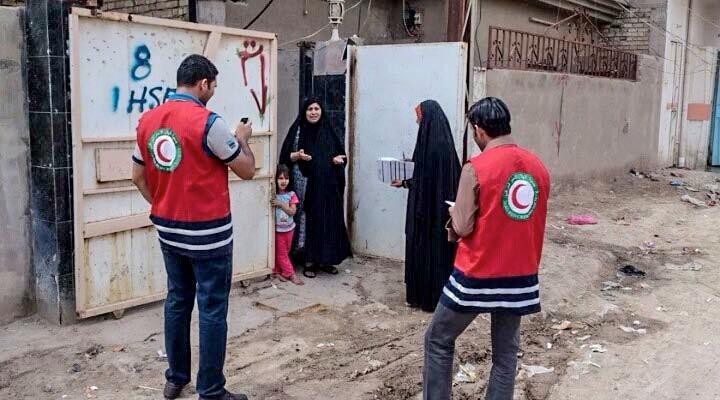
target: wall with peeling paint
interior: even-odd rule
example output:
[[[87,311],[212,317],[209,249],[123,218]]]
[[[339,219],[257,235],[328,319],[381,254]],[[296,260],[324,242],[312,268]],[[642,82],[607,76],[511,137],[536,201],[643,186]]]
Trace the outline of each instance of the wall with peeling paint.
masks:
[[[657,164],[658,144],[657,133],[661,83],[660,60],[650,56],[641,56],[638,82],[583,76],[536,72],[504,70],[475,71],[475,92],[477,99],[483,95],[498,97],[506,101],[511,111],[513,132],[520,144],[537,153],[550,169],[554,178],[585,179],[589,177],[616,174],[632,167],[649,168]]]
[[[328,24],[328,6],[326,2],[298,0],[285,0],[275,3],[252,25],[251,29],[277,33],[280,44],[278,58],[278,126],[279,132],[278,145],[280,146],[289,128],[295,119],[299,105],[299,49],[295,40],[310,34]],[[340,27],[340,37],[347,38],[357,34],[364,39],[364,44],[410,43],[421,42],[426,43],[446,41],[447,19],[447,0],[410,0],[408,4],[423,11],[424,19],[422,29],[423,35],[419,37],[409,37],[402,25],[402,2],[395,0],[373,0],[372,8],[368,9],[368,2],[364,2],[353,9],[349,9],[358,1],[346,1],[346,12],[343,23]],[[249,1],[251,2],[226,2],[225,25],[229,27],[242,28],[256,16],[266,2]],[[330,29],[326,29],[305,41],[324,41],[330,38]]]
[[[0,223],[2,230],[2,240],[0,240],[0,325],[30,313],[34,310],[33,279],[32,275],[30,231],[28,166],[29,150],[28,118],[25,100],[24,73],[24,48],[22,11],[18,8],[0,7],[0,94],[0,144]],[[12,96],[4,95],[11,92]]]

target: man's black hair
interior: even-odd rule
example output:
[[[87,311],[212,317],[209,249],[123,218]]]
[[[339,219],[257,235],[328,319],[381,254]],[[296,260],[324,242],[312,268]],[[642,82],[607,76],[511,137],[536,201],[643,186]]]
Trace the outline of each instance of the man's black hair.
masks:
[[[475,103],[467,113],[467,117],[471,124],[475,125],[483,129],[490,137],[495,138],[501,136],[507,135],[511,133],[511,115],[509,109],[503,101],[494,97],[486,97]]]
[[[202,55],[193,54],[184,59],[178,68],[177,73],[177,86],[192,87],[199,81],[206,79],[211,82],[215,80],[218,74],[218,70],[212,62]]]

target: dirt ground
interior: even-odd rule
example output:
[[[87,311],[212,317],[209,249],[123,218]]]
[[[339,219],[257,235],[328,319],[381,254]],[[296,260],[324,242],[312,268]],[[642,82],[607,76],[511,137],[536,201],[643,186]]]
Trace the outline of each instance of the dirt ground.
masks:
[[[715,228],[720,216],[720,207],[699,207],[680,200],[686,194],[706,202],[720,176],[704,172],[665,170],[640,177],[628,174],[609,182],[589,183],[581,187],[556,187],[551,200],[541,278],[543,312],[524,319],[516,399],[626,399],[720,399],[720,335],[720,278],[717,265],[720,258],[720,239]],[[396,400],[421,398],[422,338],[431,315],[405,308],[401,265],[383,260],[357,258],[341,267],[339,276],[322,275],[301,288],[287,283],[255,282],[249,288],[236,287],[232,295],[226,372],[229,389],[248,393],[251,399],[275,400],[288,399]],[[162,306],[157,304],[129,311],[122,319],[97,318],[67,327],[53,327],[34,317],[0,327],[0,399],[159,399],[163,382]],[[482,399],[490,362],[488,318],[480,316],[457,342],[457,362],[477,371],[469,377],[475,382],[458,382],[453,399]],[[573,226],[564,221],[570,214],[592,214],[599,220],[597,225]],[[617,270],[628,265],[645,272],[645,276],[630,276]],[[534,366],[542,366],[553,371],[533,375]],[[671,180],[681,180],[684,186],[670,186]],[[184,398],[196,397],[188,388]]]

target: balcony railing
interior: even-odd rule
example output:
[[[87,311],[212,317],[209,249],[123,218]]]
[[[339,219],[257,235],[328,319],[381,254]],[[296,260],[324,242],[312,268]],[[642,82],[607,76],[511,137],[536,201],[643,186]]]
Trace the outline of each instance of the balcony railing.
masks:
[[[544,71],[631,80],[637,80],[637,55],[630,53],[584,43],[569,41],[531,33],[495,27],[490,28],[487,64],[488,68]]]

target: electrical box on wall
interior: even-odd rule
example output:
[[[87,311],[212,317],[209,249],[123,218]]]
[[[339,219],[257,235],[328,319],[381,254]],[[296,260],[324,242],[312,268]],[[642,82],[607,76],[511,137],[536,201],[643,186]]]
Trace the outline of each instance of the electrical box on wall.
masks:
[[[424,20],[424,10],[418,7],[414,7],[410,5],[406,5],[403,14],[404,25],[408,35],[411,36],[422,36],[424,33],[422,27]]]
[[[418,27],[422,25],[423,23],[423,19],[424,15],[422,11],[416,10],[415,14],[414,15],[414,25]]]

